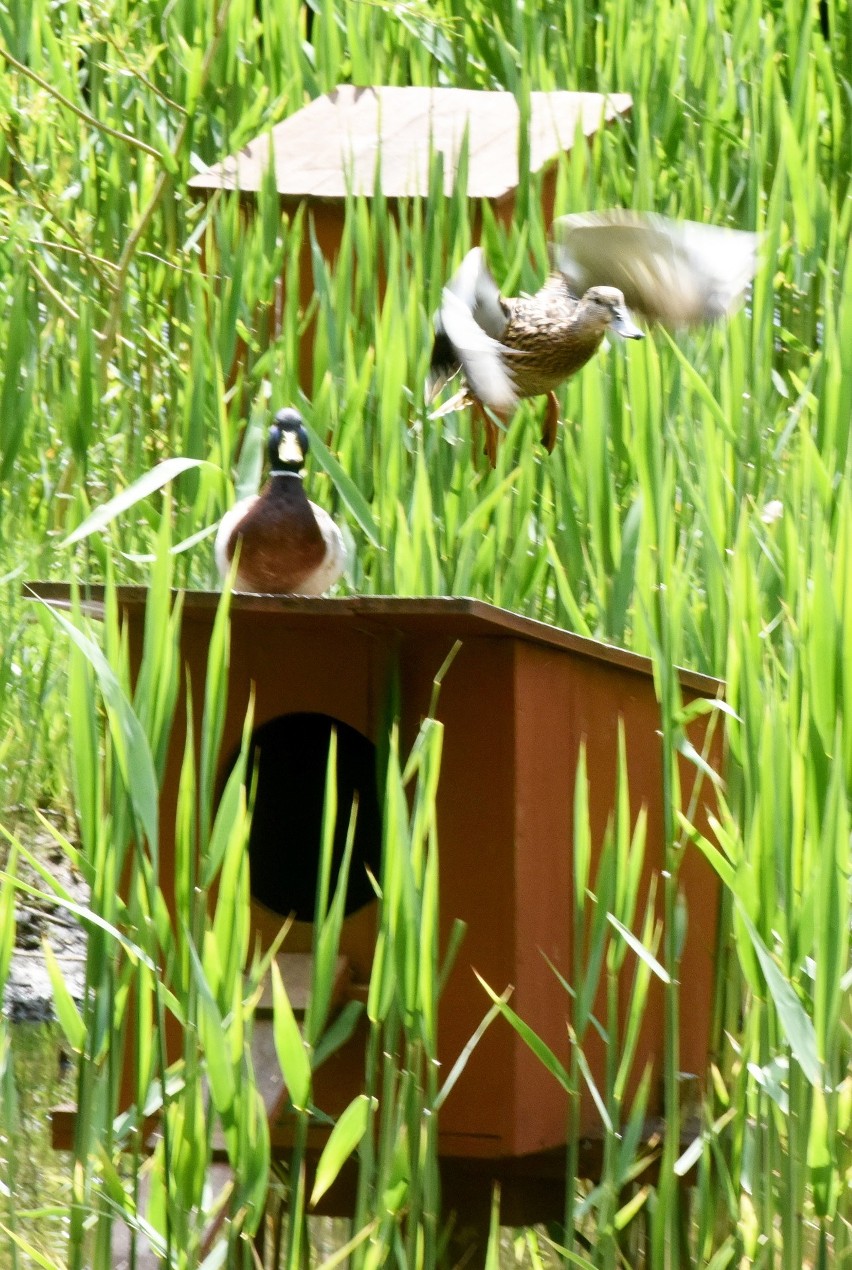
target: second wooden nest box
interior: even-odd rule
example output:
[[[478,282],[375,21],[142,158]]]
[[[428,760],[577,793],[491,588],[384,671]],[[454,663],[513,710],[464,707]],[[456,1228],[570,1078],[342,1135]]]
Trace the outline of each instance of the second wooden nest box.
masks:
[[[340,246],[348,195],[372,197],[378,184],[392,211],[400,200],[428,197],[433,155],[443,155],[444,192],[448,197],[454,191],[465,134],[468,140],[467,198],[488,201],[501,221],[508,222],[512,217],[519,180],[520,111],[515,97],[511,93],[445,88],[338,85],[233,154],[196,175],[189,183],[192,189],[209,192],[221,190],[238,191],[251,201],[258,193],[271,163],[283,210],[292,213],[304,202],[310,210],[319,247],[328,263],[334,262]],[[543,173],[542,199],[547,220],[553,217],[558,156],[570,151],[578,134],[588,137],[631,110],[632,98],[623,92],[607,95],[588,92],[542,91],[530,93],[529,130],[529,166],[531,173]],[[309,235],[304,236],[300,262],[300,298],[303,309],[314,293]],[[303,341],[300,371],[303,387],[309,390],[311,363],[308,341]]]

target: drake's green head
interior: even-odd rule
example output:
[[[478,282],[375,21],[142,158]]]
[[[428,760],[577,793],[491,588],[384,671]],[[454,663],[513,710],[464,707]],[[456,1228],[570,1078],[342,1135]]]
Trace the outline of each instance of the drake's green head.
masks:
[[[268,451],[273,475],[286,473],[297,474],[302,470],[309,447],[309,439],[300,413],[293,408],[284,408],[277,413],[269,430],[268,441]]]

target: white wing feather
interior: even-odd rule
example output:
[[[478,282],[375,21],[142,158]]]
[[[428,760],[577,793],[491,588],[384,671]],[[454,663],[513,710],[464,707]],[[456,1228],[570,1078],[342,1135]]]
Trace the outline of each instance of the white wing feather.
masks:
[[[508,321],[498,286],[486,264],[482,247],[477,247],[468,252],[446,289],[452,292],[468,309],[476,324],[493,338],[499,340],[502,336]]]
[[[441,318],[445,331],[457,354],[469,386],[475,396],[486,405],[501,413],[509,413],[516,407],[518,400],[517,391],[503,364],[504,347],[479,325],[468,307],[450,287],[445,287],[442,296]]]

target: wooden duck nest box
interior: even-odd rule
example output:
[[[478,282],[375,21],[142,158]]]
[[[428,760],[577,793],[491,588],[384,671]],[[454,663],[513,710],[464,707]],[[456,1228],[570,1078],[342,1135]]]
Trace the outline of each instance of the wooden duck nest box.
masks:
[[[429,197],[433,155],[443,155],[444,194],[450,196],[455,188],[465,135],[468,143],[467,198],[490,202],[498,218],[507,223],[512,217],[519,180],[520,113],[516,98],[510,93],[444,88],[339,85],[223,160],[202,171],[190,180],[190,188],[205,192],[240,191],[250,208],[271,164],[283,211],[291,214],[304,203],[312,216],[318,244],[327,262],[334,263],[342,238],[347,197],[353,194],[373,198],[378,183],[392,214],[401,200]],[[571,149],[578,135],[589,136],[632,109],[631,95],[559,91],[530,93],[528,139],[530,172],[544,174],[542,196],[548,222],[553,217],[557,158]],[[298,262],[301,306],[304,310],[314,293],[310,238],[306,232]],[[311,333],[302,340],[299,379],[307,392],[311,388]],[[474,208],[474,236],[478,235],[477,212]]]
[[[439,1054],[447,1072],[490,1005],[473,969],[498,992],[513,984],[512,1008],[567,1062],[566,995],[547,960],[571,983],[573,799],[579,748],[586,746],[593,848],[598,849],[614,809],[619,725],[623,722],[632,816],[647,809],[647,844],[640,910],[652,876],[664,868],[660,719],[649,660],[467,598],[344,598],[328,600],[235,595],[232,604],[230,668],[220,776],[223,782],[238,750],[250,695],[255,694],[255,739],[261,753],[250,851],[254,928],[267,945],[293,910],[299,919],[286,937],[285,952],[309,952],[329,733],[338,728],[341,820],[348,818],[352,790],[360,791],[360,819],[341,945],[356,995],[370,980],[378,907],[365,872],[380,870],[381,813],[376,794],[376,757],[386,735],[388,698],[398,689],[401,746],[406,754],[430,705],[434,677],[457,639],[462,645],[441,686],[437,714],[444,725],[443,759],[437,797],[442,948],[456,919],[466,922],[467,932],[439,1005]],[[499,1020],[482,1037],[439,1117],[441,1157],[480,1162],[494,1177],[508,1161],[543,1159],[566,1141],[566,1094],[512,1029]],[[678,878],[689,907],[681,976],[690,993],[681,1038],[681,1069],[701,1075],[707,1068],[718,902],[717,877],[697,850],[686,849]],[[218,594],[193,591],[185,594],[180,647],[199,709]],[[336,1115],[363,1086],[364,1036],[359,1033],[316,1073],[316,1103]],[[653,978],[633,1070],[655,1069],[647,1115],[662,1114],[663,987]],[[162,886],[168,895],[174,867],[174,808],[185,739],[173,736],[164,785],[160,853]],[[146,590],[121,588],[119,594],[134,660],[142,653]],[[679,673],[684,700],[717,695],[720,682],[692,673]],[[600,1117],[590,1100],[582,1105],[583,1133],[600,1137]],[[597,1083],[604,1084],[603,1043],[585,1049]],[[61,602],[68,589],[41,583],[36,590],[48,601]],[[712,735],[708,758],[717,771],[721,763],[721,731]],[[273,1144],[285,1148],[289,1129],[273,1126]],[[688,792],[696,771],[684,762],[680,776]],[[697,720],[693,741],[703,744],[705,720]],[[624,973],[625,989],[635,970],[630,955]]]

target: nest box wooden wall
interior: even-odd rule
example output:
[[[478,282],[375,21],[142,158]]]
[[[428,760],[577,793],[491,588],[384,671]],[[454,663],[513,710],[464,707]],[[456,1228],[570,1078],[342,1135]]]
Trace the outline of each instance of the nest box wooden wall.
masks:
[[[511,93],[442,88],[341,85],[317,99],[238,151],[192,177],[189,188],[209,193],[218,190],[241,191],[248,215],[271,164],[283,211],[291,213],[305,203],[313,220],[317,242],[326,261],[333,265],[341,243],[348,194],[372,197],[378,180],[392,216],[401,200],[428,197],[433,155],[442,153],[445,196],[454,190],[465,135],[468,143],[467,196],[472,202],[473,236],[479,238],[478,202],[486,199],[502,222],[511,221],[519,178],[519,107]],[[570,151],[578,135],[589,136],[631,110],[630,95],[555,91],[530,93],[528,142],[530,171],[544,173],[542,196],[547,221],[553,219],[557,157]],[[310,239],[306,232],[299,260],[286,265],[299,270],[301,307],[304,311],[314,294]],[[304,333],[300,350],[300,384],[311,393],[313,327]]]
[[[406,753],[429,706],[434,676],[457,639],[463,643],[442,684],[437,713],[446,728],[437,806],[442,943],[458,917],[468,928],[440,1005],[439,1051],[447,1071],[490,1006],[473,968],[498,992],[513,983],[512,1006],[567,1063],[566,997],[546,958],[571,982],[572,797],[580,745],[586,743],[594,846],[598,847],[614,807],[619,721],[624,724],[632,816],[647,807],[648,832],[643,890],[663,866],[660,719],[648,660],[472,600],[363,598],[315,600],[236,595],[233,600],[230,673],[220,776],[223,781],[239,745],[250,694],[255,693],[255,727],[261,750],[251,856],[254,928],[270,942],[291,910],[309,919],[313,906],[329,729],[338,724],[345,817],[353,788],[360,788],[363,817],[341,947],[351,966],[354,995],[369,981],[377,908],[363,866],[380,869],[380,814],[375,795],[375,753],[381,745],[391,685],[398,684],[402,751]],[[441,1112],[439,1144],[444,1157],[507,1159],[548,1151],[565,1143],[566,1095],[509,1026],[499,1019],[486,1033]],[[680,877],[690,911],[681,973],[690,993],[681,1036],[681,1067],[702,1076],[706,1070],[718,897],[715,875],[697,851],[686,849]],[[337,1114],[363,1086],[364,1035],[357,1035],[317,1072],[316,1103]],[[185,595],[181,650],[199,701],[218,595],[191,591]],[[656,1070],[647,1114],[662,1112],[663,993],[654,979],[635,1066],[639,1073],[649,1060]],[[174,863],[174,810],[183,744],[180,734],[172,740],[163,799],[160,854],[165,892]],[[141,650],[146,592],[128,587],[119,593],[136,657]],[[683,672],[684,699],[717,694],[718,681]],[[286,938],[285,951],[310,951],[311,921],[299,920]],[[583,1130],[594,1137],[600,1121],[590,1099],[583,1109]],[[597,1080],[603,1082],[603,1046],[587,1051]],[[718,733],[708,756],[717,769],[721,760]],[[690,790],[695,770],[683,766],[684,790]],[[273,1132],[273,1142],[287,1143],[287,1125]],[[634,972],[628,956],[625,986]]]

